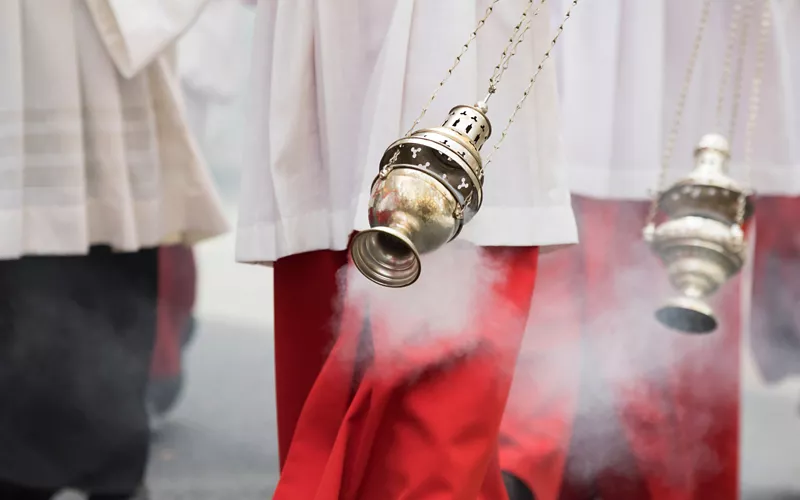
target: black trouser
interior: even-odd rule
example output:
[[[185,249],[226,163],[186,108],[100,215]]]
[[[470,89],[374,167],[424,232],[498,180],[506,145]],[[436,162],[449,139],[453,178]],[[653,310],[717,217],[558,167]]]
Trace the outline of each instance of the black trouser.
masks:
[[[41,490],[18,486],[10,483],[0,482],[0,499],[5,500],[51,500],[59,491]],[[91,495],[88,500],[128,500],[134,497],[135,494],[128,494],[124,495]]]
[[[107,247],[93,247],[87,256],[44,256],[0,261],[0,478],[18,485],[52,491],[68,487],[92,493],[134,492],[143,482],[148,456],[150,436],[145,400],[157,322],[158,250],[150,249],[132,253],[114,253]],[[31,498],[49,498],[45,493],[25,492]],[[0,496],[1,500],[18,498],[20,494]]]

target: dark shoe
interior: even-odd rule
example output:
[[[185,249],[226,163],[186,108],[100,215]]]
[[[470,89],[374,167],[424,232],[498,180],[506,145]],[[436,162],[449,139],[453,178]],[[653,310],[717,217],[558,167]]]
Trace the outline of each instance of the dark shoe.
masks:
[[[536,500],[532,491],[517,477],[507,472],[502,473],[505,486],[508,494],[509,500]]]

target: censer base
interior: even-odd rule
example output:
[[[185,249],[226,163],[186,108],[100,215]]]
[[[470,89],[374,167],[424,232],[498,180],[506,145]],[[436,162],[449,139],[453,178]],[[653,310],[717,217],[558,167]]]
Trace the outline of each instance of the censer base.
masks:
[[[657,320],[665,326],[669,328],[690,334],[703,334],[713,332],[717,327],[717,321],[710,306],[702,300],[688,297],[679,297],[670,300],[662,307],[657,310],[655,314]]]
[[[419,278],[421,271],[421,263],[419,253],[409,238],[399,231],[388,227],[377,227],[359,232],[353,239],[351,243],[350,253],[355,266],[366,278],[380,285],[393,288],[401,288],[411,285]]]

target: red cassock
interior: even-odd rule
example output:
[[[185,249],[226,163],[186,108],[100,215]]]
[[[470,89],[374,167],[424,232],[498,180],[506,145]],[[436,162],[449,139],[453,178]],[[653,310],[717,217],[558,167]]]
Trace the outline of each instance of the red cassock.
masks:
[[[752,282],[753,291],[751,307],[751,331],[750,340],[756,364],[767,383],[777,383],[788,377],[800,374],[800,312],[797,307],[800,302],[800,225],[797,218],[800,213],[800,197],[760,197],[757,202],[756,242]]]
[[[191,319],[196,297],[196,265],[192,247],[183,245],[166,245],[159,248],[158,265],[158,291],[156,336],[151,365],[151,380],[168,379],[179,376],[181,372],[181,357],[185,331]]]
[[[346,302],[340,314],[336,314],[335,300],[340,292],[335,273],[348,263],[344,252],[318,251],[281,258],[275,264],[275,340],[278,425],[282,472],[274,499],[361,500],[391,499],[464,500],[507,498],[502,480],[498,454],[498,434],[531,301],[537,269],[538,248],[482,248],[482,259],[501,270],[502,276],[491,289],[475,291],[482,295],[473,332],[462,332],[479,339],[479,348],[464,352],[445,340],[419,348],[408,348],[402,364],[384,350],[381,338],[392,328],[378,307],[353,300]]]
[[[738,498],[739,378],[739,288],[735,280],[718,291],[714,304],[720,325],[713,334],[697,337],[668,330],[656,323],[653,313],[660,302],[671,296],[664,269],[642,241],[641,233],[648,207],[645,203],[576,198],[574,204],[580,227],[581,246],[543,256],[537,290],[500,437],[500,466],[526,483],[540,500],[600,498],[618,500],[732,500]]]

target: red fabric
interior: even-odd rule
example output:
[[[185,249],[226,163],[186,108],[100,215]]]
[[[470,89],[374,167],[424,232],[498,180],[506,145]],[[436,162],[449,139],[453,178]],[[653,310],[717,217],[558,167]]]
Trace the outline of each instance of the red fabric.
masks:
[[[498,432],[511,381],[510,367],[515,361],[534,286],[538,251],[534,248],[485,249],[484,255],[502,268],[504,276],[482,303],[485,313],[474,327],[482,345],[468,354],[457,354],[447,343],[407,352],[410,363],[395,365],[381,348],[379,340],[391,326],[382,323],[380,310],[370,310],[369,327],[365,328],[366,304],[350,302],[344,305],[337,340],[304,405],[274,499],[361,500],[388,499],[465,500],[506,498],[497,455]],[[307,343],[300,330],[284,324],[282,329],[276,324],[276,342]],[[368,354],[366,364],[345,363]],[[307,370],[316,371],[318,364],[313,360]],[[492,314],[505,309],[512,314]],[[283,293],[276,287],[276,297]]]
[[[800,221],[800,197],[764,197],[757,200],[756,242],[753,275],[753,289],[750,339],[757,367],[768,383],[776,383],[787,377],[800,374],[800,313],[797,308],[800,301]]]
[[[581,331],[579,320],[582,303],[575,295],[575,281],[580,278],[579,247],[572,247],[541,256],[537,280],[537,291],[532,302],[530,316],[538,326],[539,334],[531,334],[531,324],[523,341],[523,347],[511,391],[508,409],[503,418],[500,437],[501,465],[529,485],[535,485],[537,498],[548,500],[558,498],[565,469],[572,428],[572,417],[577,411],[577,390],[562,390],[577,388],[580,381],[580,357],[571,354],[580,342]]]
[[[539,500],[569,499],[584,500],[596,495],[617,500],[722,500],[738,498],[739,316],[737,283],[729,283],[717,294],[716,307],[720,327],[710,336],[689,336],[660,327],[652,315],[658,305],[672,295],[662,267],[640,239],[647,206],[641,203],[578,199],[574,202],[581,229],[581,246],[544,257],[531,318],[501,434],[501,466],[531,486]]]
[[[181,371],[182,336],[193,311],[196,297],[196,266],[192,248],[181,245],[163,246],[159,249],[158,264],[158,278],[157,329],[151,368],[151,377],[156,378],[176,377]]]
[[[280,259],[274,265],[274,307],[276,392],[279,453],[281,468],[285,462],[300,413],[331,348],[334,335],[334,307],[338,289],[337,282],[337,271],[347,264],[347,253],[324,250],[294,255]]]

